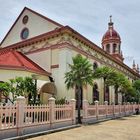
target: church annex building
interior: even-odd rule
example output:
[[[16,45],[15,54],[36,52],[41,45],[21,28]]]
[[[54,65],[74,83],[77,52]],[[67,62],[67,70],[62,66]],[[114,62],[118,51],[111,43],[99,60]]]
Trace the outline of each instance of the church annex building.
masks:
[[[101,48],[73,29],[68,26],[64,26],[34,11],[26,7],[25,7],[17,19],[1,42],[0,47],[0,81],[3,82],[8,80],[17,76],[29,76],[36,75],[38,80],[38,91],[41,97],[42,103],[47,103],[49,97],[54,96],[60,99],[64,97],[68,100],[75,98],[75,89],[67,90],[64,81],[64,75],[69,69],[68,64],[72,63],[72,59],[76,54],[80,54],[84,57],[87,57],[93,66],[93,69],[103,66],[108,66],[113,68],[121,72],[132,82],[135,80],[140,78],[138,65],[133,64],[133,68],[128,67],[127,65],[123,63],[124,58],[121,49],[121,38],[119,34],[115,31],[111,16],[108,25],[108,30],[103,36],[101,43],[103,48]],[[81,100],[86,99],[92,104],[95,100],[99,100],[99,103],[102,104],[107,100],[110,104],[116,101],[122,102],[122,96],[120,92],[117,96],[114,93],[114,87],[106,87],[106,91],[104,95],[103,90],[103,80],[94,80],[94,87],[88,86],[82,90]]]

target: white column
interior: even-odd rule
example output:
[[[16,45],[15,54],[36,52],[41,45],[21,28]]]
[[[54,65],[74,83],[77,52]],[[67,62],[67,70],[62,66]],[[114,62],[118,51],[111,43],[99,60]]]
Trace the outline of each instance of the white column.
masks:
[[[96,119],[98,120],[99,113],[98,106],[99,101],[95,101],[96,111]]]
[[[53,128],[53,124],[55,120],[55,98],[51,97],[50,99],[49,97],[49,101],[50,115],[50,127]]]
[[[25,119],[27,119],[23,117],[25,117],[24,114],[25,104],[26,100],[23,96],[19,96],[19,98],[18,96],[16,102],[17,100],[17,109],[16,120],[18,131],[18,135],[22,135],[23,133],[24,118]]]

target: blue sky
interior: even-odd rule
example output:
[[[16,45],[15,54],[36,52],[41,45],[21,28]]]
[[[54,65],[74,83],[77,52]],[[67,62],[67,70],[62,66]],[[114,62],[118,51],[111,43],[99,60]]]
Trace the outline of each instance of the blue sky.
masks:
[[[140,36],[140,0],[116,0],[118,1],[112,0],[85,0],[87,1],[81,0],[0,0],[0,41],[4,37],[7,32],[22,10],[25,6],[30,8],[56,21],[64,25],[68,25],[73,28],[86,37],[99,46],[101,46],[101,40],[103,35],[106,31],[108,27],[109,16],[112,15],[113,17],[114,26],[118,33],[120,34],[122,42],[121,46],[125,59],[125,63],[131,66],[133,59],[140,65],[140,54],[139,56],[140,48],[139,44]]]

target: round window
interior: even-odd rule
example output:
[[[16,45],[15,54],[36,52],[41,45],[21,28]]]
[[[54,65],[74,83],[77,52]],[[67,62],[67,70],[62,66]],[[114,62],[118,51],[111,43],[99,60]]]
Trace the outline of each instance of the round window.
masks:
[[[23,39],[27,39],[29,35],[29,31],[28,28],[24,28],[21,32],[21,38]]]
[[[27,23],[29,18],[27,17],[29,16],[25,15],[22,20],[22,23],[25,24]]]

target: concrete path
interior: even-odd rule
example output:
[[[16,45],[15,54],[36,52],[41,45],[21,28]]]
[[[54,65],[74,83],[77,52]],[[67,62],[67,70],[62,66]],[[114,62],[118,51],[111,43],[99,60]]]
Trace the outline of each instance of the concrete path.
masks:
[[[27,140],[140,140],[140,115],[138,116],[134,116],[121,118],[116,120],[112,120],[95,124],[89,125],[84,126],[73,129],[68,130],[54,133],[46,135],[33,138]]]

